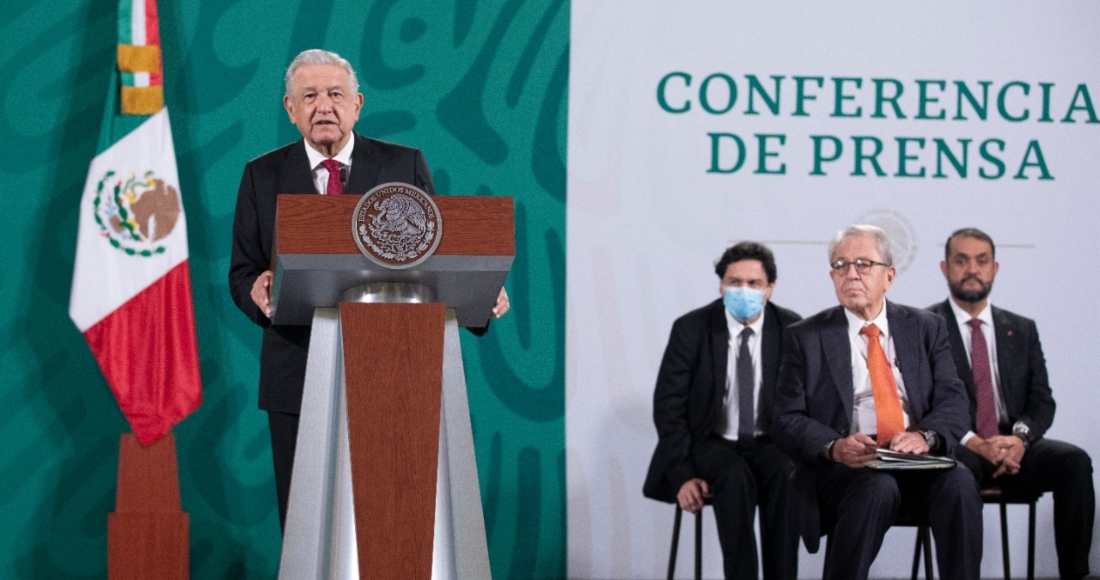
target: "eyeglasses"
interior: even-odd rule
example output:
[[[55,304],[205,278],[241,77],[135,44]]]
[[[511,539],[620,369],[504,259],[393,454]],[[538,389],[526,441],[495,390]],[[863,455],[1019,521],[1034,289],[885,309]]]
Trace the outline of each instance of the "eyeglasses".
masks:
[[[847,272],[849,266],[853,266],[860,275],[869,273],[873,266],[880,266],[889,267],[889,264],[884,263],[862,258],[857,258],[854,260],[849,260],[841,258],[835,261],[830,264],[832,271],[837,274],[842,274]]]

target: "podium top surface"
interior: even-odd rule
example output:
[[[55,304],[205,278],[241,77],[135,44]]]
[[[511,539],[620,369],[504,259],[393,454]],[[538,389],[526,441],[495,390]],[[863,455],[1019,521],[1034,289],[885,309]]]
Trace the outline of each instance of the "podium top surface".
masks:
[[[272,291],[273,319],[274,324],[305,325],[311,323],[314,308],[336,307],[344,291],[366,284],[387,283],[414,284],[431,288],[438,301],[455,310],[460,326],[479,327],[487,323],[497,296],[511,267],[515,254],[514,209],[512,197],[433,196],[443,221],[440,240],[434,254],[408,269],[392,269],[377,263],[365,256],[356,244],[352,226],[352,217],[361,195],[328,196],[291,194],[278,196],[275,239],[272,254],[272,269],[275,275]]]
[[[351,222],[353,213],[360,197],[355,195],[329,196],[305,195],[280,195],[278,201],[276,250],[272,256],[294,254],[310,255],[333,254],[362,255],[352,236]],[[505,197],[450,196],[432,196],[443,218],[444,232],[434,256],[515,256],[515,249],[513,199]],[[344,227],[331,227],[333,223]]]

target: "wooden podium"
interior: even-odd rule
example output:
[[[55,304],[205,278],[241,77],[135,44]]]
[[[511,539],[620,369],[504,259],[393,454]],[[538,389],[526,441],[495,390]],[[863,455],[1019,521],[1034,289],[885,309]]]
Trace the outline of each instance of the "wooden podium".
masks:
[[[513,205],[511,197],[434,197],[441,220],[441,234],[436,252],[412,268],[392,269],[369,260],[356,244],[351,223],[359,196],[279,195],[273,256],[273,323],[313,325],[301,419],[280,570],[280,578],[444,578],[489,577],[487,549],[457,327],[485,327],[515,255]]]

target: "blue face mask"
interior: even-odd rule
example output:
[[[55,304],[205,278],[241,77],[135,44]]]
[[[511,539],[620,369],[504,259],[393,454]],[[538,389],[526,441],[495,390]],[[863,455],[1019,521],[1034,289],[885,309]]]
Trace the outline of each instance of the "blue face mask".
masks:
[[[724,287],[723,302],[726,308],[733,317],[739,321],[745,322],[759,314],[762,310],[764,305],[764,291],[755,289],[746,286]]]

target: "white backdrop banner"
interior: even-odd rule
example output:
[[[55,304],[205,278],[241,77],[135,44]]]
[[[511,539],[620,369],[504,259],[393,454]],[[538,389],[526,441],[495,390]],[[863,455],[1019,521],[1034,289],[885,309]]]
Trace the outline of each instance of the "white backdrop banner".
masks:
[[[640,488],[657,439],[651,416],[656,373],[673,319],[720,296],[713,265],[726,247],[743,239],[765,242],[775,252],[779,275],[773,301],[807,316],[837,303],[828,277],[826,244],[836,231],[854,223],[876,223],[892,236],[899,275],[888,296],[901,303],[927,307],[948,295],[939,265],[949,233],[965,225],[981,228],[994,238],[1001,267],[991,301],[1038,321],[1058,410],[1050,436],[1076,442],[1100,460],[1094,400],[1100,372],[1098,285],[1100,226],[1100,2],[989,2],[655,2],[572,0],[568,157],[567,373],[568,571],[570,578],[658,578],[665,574],[674,508],[643,498]],[[912,529],[891,530],[870,574],[876,577],[907,577],[913,545]],[[1037,575],[1056,576],[1050,495],[1040,502]],[[1001,574],[996,510],[987,509],[983,577]],[[1015,575],[1026,563],[1026,509],[1011,511]],[[704,548],[706,576],[721,577],[721,556],[709,509]],[[820,578],[822,558],[802,551],[799,575]],[[690,574],[690,548],[682,551],[681,576]],[[1091,569],[1100,572],[1100,551],[1094,538]],[[685,526],[684,546],[692,541],[690,526]]]

